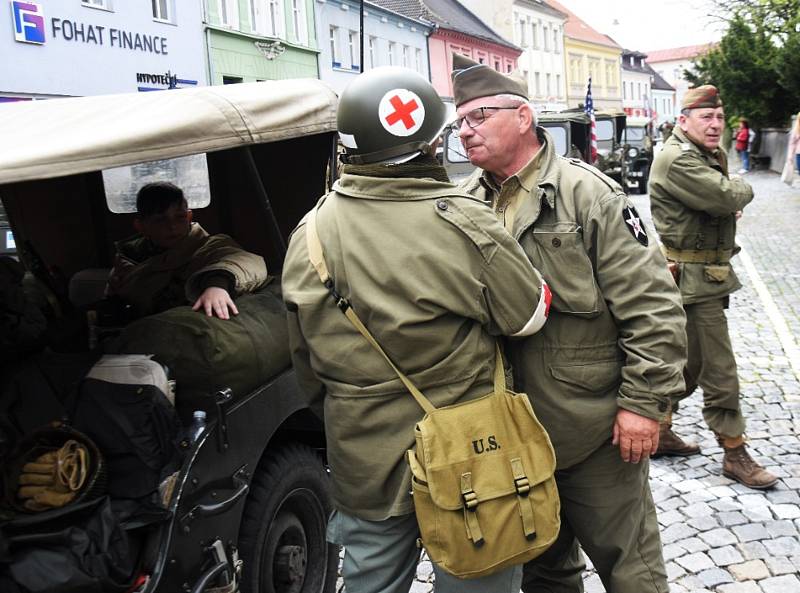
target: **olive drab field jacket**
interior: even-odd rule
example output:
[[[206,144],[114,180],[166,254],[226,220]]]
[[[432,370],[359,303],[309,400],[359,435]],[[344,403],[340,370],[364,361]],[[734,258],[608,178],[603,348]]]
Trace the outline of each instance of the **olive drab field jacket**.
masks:
[[[320,203],[316,219],[318,234],[336,291],[350,301],[353,309],[395,363],[436,407],[454,404],[491,391],[496,335],[511,335],[520,331],[531,318],[542,293],[542,281],[519,247],[483,203],[457,190],[454,185],[428,179],[371,177],[345,173]],[[367,520],[378,520],[413,512],[405,452],[414,446],[414,426],[425,414],[386,362],[337,307],[309,261],[303,221],[292,234],[282,277],[283,296],[287,306],[293,362],[302,388],[323,398],[327,447],[335,504],[340,510]]]
[[[108,293],[117,295],[134,306],[138,315],[147,315],[163,311],[174,306],[193,304],[204,290],[201,280],[202,276],[209,273],[226,273],[233,281],[233,296],[254,291],[266,283],[268,278],[266,264],[261,256],[243,250],[233,239],[226,235],[209,235],[198,223],[192,223],[189,234],[176,246],[160,253],[150,254],[149,240],[139,234],[117,243],[117,264],[111,273]]]
[[[529,394],[535,412],[550,435],[556,454],[558,468],[566,468],[580,462],[610,438],[618,409],[622,408],[652,419],[661,420],[669,407],[669,398],[684,392],[683,370],[686,344],[685,317],[677,290],[651,232],[646,230],[635,209],[615,182],[584,162],[555,155],[551,136],[541,128],[537,130],[541,143],[538,181],[529,191],[518,185],[523,195],[513,222],[513,234],[552,290],[552,304],[547,323],[540,332],[521,340],[509,340],[506,347],[513,366],[516,390]],[[461,185],[466,191],[492,204],[496,196],[486,172],[478,171]],[[509,291],[517,290],[510,282],[506,285]]]
[[[652,216],[663,245],[664,252],[668,260],[679,262],[678,284],[685,304],[691,304],[727,296],[742,286],[730,264],[730,259],[740,249],[735,245],[736,213],[753,200],[753,189],[741,177],[729,178],[725,154],[721,150],[713,154],[694,144],[680,128],[676,128],[653,163],[649,183]]]

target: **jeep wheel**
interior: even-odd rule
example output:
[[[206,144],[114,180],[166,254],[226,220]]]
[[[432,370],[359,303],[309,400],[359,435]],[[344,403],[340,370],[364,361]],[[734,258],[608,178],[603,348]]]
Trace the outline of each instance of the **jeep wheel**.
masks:
[[[334,591],[337,576],[338,548],[327,543],[325,537],[327,520],[332,508],[329,479],[318,455],[308,446],[293,444],[268,453],[261,460],[252,481],[250,491],[243,515],[240,533],[240,546],[243,562],[242,592],[247,593],[328,593]]]

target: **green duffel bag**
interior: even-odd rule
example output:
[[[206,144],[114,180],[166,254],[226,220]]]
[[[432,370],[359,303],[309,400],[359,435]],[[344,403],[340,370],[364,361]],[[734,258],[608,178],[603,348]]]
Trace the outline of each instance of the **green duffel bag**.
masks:
[[[208,404],[208,396],[223,388],[231,388],[235,398],[245,395],[291,365],[285,306],[282,300],[279,282],[273,281],[259,292],[240,296],[235,301],[239,314],[226,321],[194,311],[188,306],[182,306],[140,319],[130,324],[104,349],[110,354],[151,354],[169,369],[171,378],[176,381],[176,404],[181,408],[202,409]]]

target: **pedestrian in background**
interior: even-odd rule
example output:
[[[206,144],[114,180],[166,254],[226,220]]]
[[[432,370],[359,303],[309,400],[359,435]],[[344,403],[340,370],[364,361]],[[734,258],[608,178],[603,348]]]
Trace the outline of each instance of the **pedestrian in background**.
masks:
[[[561,500],[562,517],[560,537],[546,553],[525,565],[523,592],[576,593],[583,590],[581,543],[609,593],[666,593],[668,588],[656,513],[648,481],[649,455],[657,449],[659,421],[669,408],[670,397],[684,392],[682,369],[685,363],[685,319],[678,293],[654,241],[618,184],[584,162],[557,156],[553,138],[537,124],[524,80],[455,54],[453,60],[454,99],[459,117],[454,125],[470,161],[479,168],[461,187],[493,207],[497,217],[518,241],[553,291],[549,320],[538,334],[507,343],[517,389],[529,394],[534,410],[551,437],[557,460],[556,480]],[[510,294],[520,289],[511,280],[504,284]]]
[[[800,114],[799,112],[795,118],[789,134],[789,139],[788,143],[786,160],[793,166],[795,172],[800,173]],[[791,178],[788,182],[791,183]]]
[[[755,133],[752,131],[746,118],[740,118],[739,123],[739,127],[736,132],[735,137],[735,148],[741,160],[741,167],[738,174],[747,174],[750,170],[750,149]]]
[[[359,75],[344,89],[338,104],[338,128],[346,154],[342,176],[316,208],[316,227],[331,280],[324,286],[309,260],[307,215],[292,234],[283,270],[283,294],[287,306],[292,357],[301,387],[322,401],[335,510],[328,524],[328,540],[344,546],[342,573],[347,593],[408,593],[415,577],[420,553],[406,452],[415,445],[414,426],[425,414],[391,367],[339,309],[347,301],[392,360],[437,408],[470,400],[491,391],[495,361],[495,335],[531,335],[545,322],[549,294],[539,274],[487,206],[453,186],[432,152],[438,138],[453,116],[428,81],[412,70],[383,66]],[[488,576],[462,580],[447,573],[434,563],[437,593],[519,593],[522,569],[517,565]]]
[[[735,243],[737,214],[753,200],[753,189],[742,178],[729,176],[726,153],[718,148],[725,125],[723,105],[716,87],[705,85],[688,91],[684,97],[677,127],[654,161],[649,182],[652,215],[668,261],[673,263],[687,318],[688,361],[685,371],[686,391],[673,401],[672,412],[677,410],[679,402],[693,393],[698,386],[702,387],[704,400],[703,417],[724,450],[722,474],[752,488],[770,488],[778,479],[751,458],[746,448],[744,435],[745,423],[741,410],[738,376],[725,313],[729,303],[729,295],[741,287],[729,260],[739,249]],[[689,456],[700,452],[699,446],[684,441],[671,430],[671,414],[661,425],[657,455]]]

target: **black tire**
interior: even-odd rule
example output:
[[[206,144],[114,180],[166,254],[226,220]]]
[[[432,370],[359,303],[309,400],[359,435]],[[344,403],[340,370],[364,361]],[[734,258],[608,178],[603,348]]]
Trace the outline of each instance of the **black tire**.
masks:
[[[268,451],[260,461],[252,481],[242,520],[239,544],[243,564],[242,592],[247,593],[334,593],[338,566],[338,547],[327,543],[325,537],[326,524],[332,508],[329,479],[321,459],[309,446],[292,444],[273,451]]]

